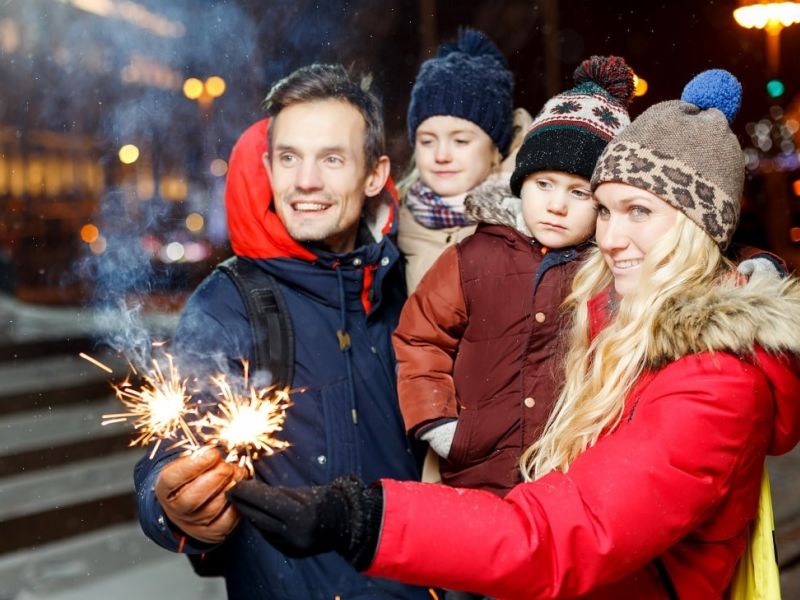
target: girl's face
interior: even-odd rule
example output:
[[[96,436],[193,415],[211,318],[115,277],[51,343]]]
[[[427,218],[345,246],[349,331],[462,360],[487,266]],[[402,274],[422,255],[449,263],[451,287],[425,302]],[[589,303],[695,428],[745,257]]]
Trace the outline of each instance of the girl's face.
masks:
[[[461,118],[449,116],[433,116],[422,122],[416,130],[415,143],[415,157],[421,180],[437,194],[446,197],[466,193],[485,180],[491,171],[496,156],[499,160],[499,153],[488,134],[472,122]]]
[[[613,275],[616,292],[623,296],[636,290],[641,274],[641,264],[655,243],[676,223],[677,210],[659,197],[647,191],[626,184],[611,182],[602,184],[595,190],[595,198],[598,204],[598,209],[595,235],[598,247]]]

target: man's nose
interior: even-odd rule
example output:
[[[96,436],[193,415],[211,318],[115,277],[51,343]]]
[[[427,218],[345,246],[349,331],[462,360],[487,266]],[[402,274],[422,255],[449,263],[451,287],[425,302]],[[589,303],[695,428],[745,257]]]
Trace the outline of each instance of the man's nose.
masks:
[[[305,161],[297,171],[295,185],[298,190],[305,191],[311,191],[321,189],[323,185],[321,174],[318,165],[313,161]]]

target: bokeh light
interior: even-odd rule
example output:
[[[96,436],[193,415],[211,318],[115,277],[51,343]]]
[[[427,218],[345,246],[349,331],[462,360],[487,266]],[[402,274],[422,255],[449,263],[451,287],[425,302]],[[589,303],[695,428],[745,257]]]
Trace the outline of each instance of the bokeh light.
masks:
[[[165,247],[164,253],[168,261],[175,262],[179,261],[183,258],[185,253],[185,249],[183,245],[179,242],[175,241],[168,244]]]
[[[223,78],[218,76],[211,76],[206,80],[205,85],[205,90],[211,97],[215,98],[223,95],[226,89],[226,84]]]
[[[183,86],[183,93],[188,99],[195,100],[199,98],[203,94],[204,85],[202,81],[196,78],[192,77],[185,80]]]
[[[186,226],[188,230],[194,232],[198,232],[202,230],[204,226],[204,219],[202,215],[195,212],[188,215],[185,220]]]
[[[647,93],[649,87],[648,82],[644,79],[634,74],[634,96],[642,96]]]
[[[766,86],[767,92],[770,97],[775,98],[782,96],[785,90],[785,87],[782,81],[777,79],[773,79],[768,82]]]
[[[211,161],[209,169],[212,175],[219,177],[224,176],[227,172],[228,168],[228,164],[225,160],[220,158],[217,158]]]
[[[131,164],[138,160],[140,153],[139,148],[133,144],[126,144],[121,147],[118,154],[120,161],[125,164]]]
[[[82,241],[88,244],[92,244],[98,239],[100,234],[98,228],[93,224],[86,224],[81,228],[80,232],[80,236]]]
[[[98,236],[96,240],[89,244],[90,249],[94,254],[98,255],[104,253],[106,249],[107,245],[106,239],[102,236]]]

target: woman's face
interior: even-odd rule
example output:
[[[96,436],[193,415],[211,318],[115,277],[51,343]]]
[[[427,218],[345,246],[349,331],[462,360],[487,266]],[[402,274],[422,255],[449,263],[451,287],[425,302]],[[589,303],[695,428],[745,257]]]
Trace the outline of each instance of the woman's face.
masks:
[[[415,157],[421,180],[436,193],[441,196],[453,196],[468,192],[482,182],[490,174],[495,157],[500,155],[488,134],[472,122],[461,118],[449,116],[433,116],[423,121],[417,128],[415,138]]]
[[[642,262],[655,244],[676,222],[677,210],[656,195],[636,187],[614,182],[601,184],[595,191],[595,197],[598,204],[597,224],[595,233],[597,244],[605,260],[613,275],[615,288],[619,295],[625,295],[637,289],[640,278]]]

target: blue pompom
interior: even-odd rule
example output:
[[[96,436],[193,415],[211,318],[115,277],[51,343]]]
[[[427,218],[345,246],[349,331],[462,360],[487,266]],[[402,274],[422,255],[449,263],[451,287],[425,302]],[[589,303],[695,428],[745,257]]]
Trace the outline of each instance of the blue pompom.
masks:
[[[741,105],[742,87],[739,81],[728,71],[721,69],[710,69],[702,72],[696,76],[685,86],[681,96],[681,100],[695,105],[704,110],[711,108],[717,108],[725,115],[729,123],[733,121]]]

